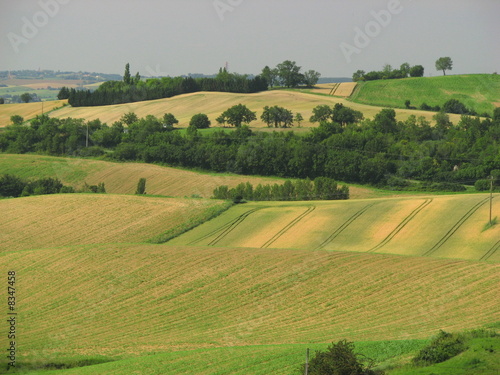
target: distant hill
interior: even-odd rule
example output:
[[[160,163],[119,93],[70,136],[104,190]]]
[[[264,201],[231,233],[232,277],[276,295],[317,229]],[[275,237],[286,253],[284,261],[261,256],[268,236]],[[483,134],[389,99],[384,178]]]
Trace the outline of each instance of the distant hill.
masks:
[[[322,77],[318,79],[318,84],[331,83],[335,83],[352,82],[352,78],[344,77]]]
[[[400,108],[405,108],[405,101],[410,100],[412,106],[419,108],[423,102],[430,106],[442,106],[448,99],[456,99],[480,114],[487,113],[491,115],[495,107],[500,107],[500,75],[488,74],[474,74],[470,75],[453,75],[447,76],[414,78],[360,82],[350,99],[354,102],[380,106]]]

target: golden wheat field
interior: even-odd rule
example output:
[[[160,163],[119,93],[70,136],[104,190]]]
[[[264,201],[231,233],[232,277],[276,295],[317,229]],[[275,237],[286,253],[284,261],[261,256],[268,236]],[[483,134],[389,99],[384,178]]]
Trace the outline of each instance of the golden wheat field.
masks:
[[[160,198],[101,194],[67,194],[65,195],[50,195],[0,200],[0,252],[61,246],[104,243],[144,242],[175,227],[181,223],[190,221],[210,208],[223,203],[216,200]]]
[[[17,104],[6,104],[0,105],[0,127],[4,127],[11,124],[10,118],[14,115],[18,115],[23,116],[24,120],[28,120],[32,119],[36,116],[45,113],[54,109],[54,108],[61,107],[68,101],[66,100],[59,100],[55,101],[44,101],[42,109],[42,102],[37,102]]]
[[[77,246],[4,253],[0,259],[2,267],[16,270],[18,277],[17,285],[20,295],[18,308],[22,315],[22,340],[23,355],[46,361],[73,355],[105,355],[119,357],[188,349],[270,344],[330,342],[344,338],[351,340],[367,340],[427,338],[440,329],[451,331],[475,327],[500,320],[497,301],[500,265],[481,262],[339,252],[221,247],[185,247],[162,245],[114,244]]]
[[[256,112],[258,120],[251,123],[251,128],[264,128],[268,127],[259,119],[264,107],[276,105],[285,107],[295,113],[300,111],[305,121],[300,125],[304,127],[318,126],[309,122],[313,108],[319,105],[333,105],[337,103],[341,103],[363,113],[366,118],[372,118],[383,108],[350,102],[343,98],[312,94],[295,91],[274,90],[253,94],[241,94],[210,92],[201,92],[181,95],[170,98],[141,102],[95,107],[81,107],[75,108],[67,106],[51,113],[52,117],[64,118],[69,117],[90,120],[98,119],[110,125],[121,118],[125,113],[134,112],[140,117],[151,115],[161,117],[166,113],[173,113],[179,121],[178,127],[187,127],[192,116],[198,113],[206,113],[212,123],[212,128],[217,126],[216,119],[221,113],[233,105],[244,104],[251,110]],[[422,116],[431,121],[434,113],[426,111],[421,111],[401,109],[395,109],[398,119],[405,120],[411,115]],[[450,115],[451,121],[458,121],[461,116],[455,115]]]

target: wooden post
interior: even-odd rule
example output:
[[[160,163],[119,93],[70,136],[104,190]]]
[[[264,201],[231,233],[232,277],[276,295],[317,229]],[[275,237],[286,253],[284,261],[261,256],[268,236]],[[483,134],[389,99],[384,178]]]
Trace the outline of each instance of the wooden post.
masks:
[[[305,371],[305,375],[308,375],[309,355],[309,348],[307,348],[306,351],[306,358]]]
[[[490,205],[489,222],[491,227],[493,225],[492,218],[492,208],[493,190],[493,180],[494,178],[492,174],[490,177]]]

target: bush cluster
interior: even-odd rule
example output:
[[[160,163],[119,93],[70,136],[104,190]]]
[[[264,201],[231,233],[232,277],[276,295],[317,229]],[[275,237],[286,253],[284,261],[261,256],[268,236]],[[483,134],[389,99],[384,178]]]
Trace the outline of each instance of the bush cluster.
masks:
[[[88,185],[86,182],[80,191],[76,191],[73,187],[64,185],[62,183],[58,178],[43,178],[30,180],[26,180],[14,175],[9,174],[0,175],[0,197],[9,198],[23,197],[27,196],[36,195],[61,194],[74,193],[79,192],[83,193],[87,192],[94,193],[106,193],[104,182],[96,185]]]
[[[436,337],[413,358],[413,363],[419,365],[433,364],[443,362],[459,354],[467,349],[464,335],[448,333],[441,330]]]

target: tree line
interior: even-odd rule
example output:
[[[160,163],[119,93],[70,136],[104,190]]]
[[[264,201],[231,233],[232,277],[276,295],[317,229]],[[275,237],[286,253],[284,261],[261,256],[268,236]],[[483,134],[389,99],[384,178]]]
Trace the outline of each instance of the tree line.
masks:
[[[183,134],[165,123],[165,119],[149,115],[141,119],[131,113],[109,126],[99,120],[63,119],[51,118],[46,115],[38,116],[27,124],[12,124],[0,133],[0,151],[11,153],[40,153],[53,155],[100,156],[121,161],[138,161],[222,172],[306,179],[325,177],[340,181],[401,188],[403,180],[417,180],[435,183],[464,184],[472,185],[478,180],[485,180],[500,167],[500,108],[495,109],[492,119],[463,116],[457,124],[453,124],[446,113],[439,112],[434,116],[435,126],[422,117],[411,116],[405,121],[396,121],[394,109],[383,109],[371,119],[361,119],[347,107],[332,107],[314,111],[320,125],[307,133],[281,132],[270,133],[254,131],[245,124],[230,130],[219,129],[205,133],[195,128]],[[352,115],[356,122],[341,120],[343,112]],[[172,121],[173,114],[165,114]]]
[[[58,94],[58,99],[68,99],[68,103],[74,107],[87,106],[96,106],[118,104],[166,98],[188,93],[203,91],[209,91],[243,93],[253,93],[267,90],[268,86],[266,80],[260,76],[250,78],[246,75],[231,73],[222,68],[215,78],[170,77],[156,78],[142,80],[138,72],[134,77],[130,75],[129,65],[127,63],[123,81],[108,81],[103,83],[94,91],[63,87]]]
[[[24,179],[18,176],[10,174],[5,174],[0,176],[0,197],[7,198],[12,198],[29,196],[34,195],[40,195],[76,193],[106,193],[104,182],[96,185],[88,185],[86,182],[81,189],[75,190],[73,187],[64,185],[59,179],[55,178]]]
[[[398,79],[412,77],[423,77],[424,73],[424,67],[421,65],[410,66],[410,63],[403,63],[399,69],[395,69],[389,64],[385,64],[381,71],[374,71],[366,72],[363,70],[358,70],[353,74],[352,78],[354,82],[361,81],[367,81],[385,79]]]
[[[349,190],[348,186],[339,186],[335,180],[323,177],[318,177],[313,180],[307,179],[290,181],[292,180],[287,180],[282,184],[259,184],[254,188],[251,183],[241,183],[234,188],[230,188],[225,184],[214,189],[212,198],[217,199],[230,199],[236,202],[243,200],[252,201],[297,201],[320,200],[344,200],[349,199]]]

